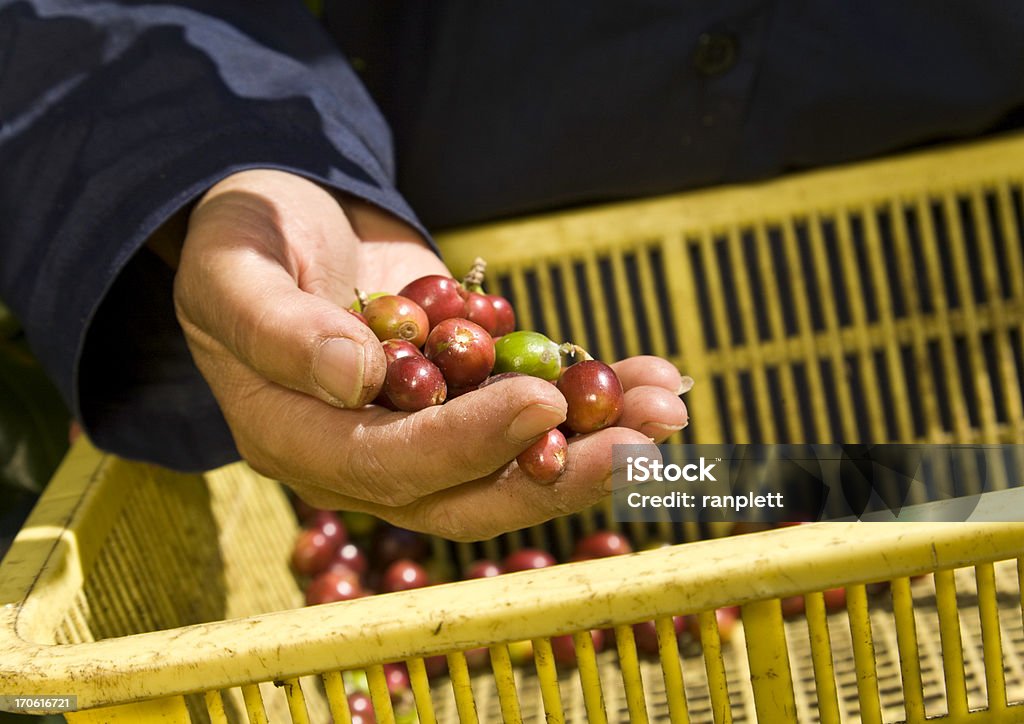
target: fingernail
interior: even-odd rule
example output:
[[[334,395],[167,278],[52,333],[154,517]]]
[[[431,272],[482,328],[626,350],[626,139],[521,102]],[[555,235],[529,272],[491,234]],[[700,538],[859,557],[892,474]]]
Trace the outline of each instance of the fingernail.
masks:
[[[683,376],[681,379],[680,385],[677,391],[677,395],[681,395],[686,393],[690,391],[694,385],[694,378],[687,376]]]
[[[508,427],[507,436],[513,443],[524,443],[559,425],[565,418],[565,413],[560,409],[547,405],[538,403],[531,405],[520,412]]]
[[[314,365],[314,379],[319,386],[346,406],[356,406],[361,400],[364,389],[364,373],[365,359],[362,345],[348,338],[339,337],[329,339],[320,346]]]
[[[609,493],[613,492],[617,486],[621,486],[626,480],[628,465],[623,463],[618,466],[613,468],[609,476],[603,482],[603,486],[604,492]]]
[[[640,426],[640,430],[653,439],[663,439],[678,431],[682,430],[688,425],[688,421],[681,425],[668,425],[660,423],[645,423]]]

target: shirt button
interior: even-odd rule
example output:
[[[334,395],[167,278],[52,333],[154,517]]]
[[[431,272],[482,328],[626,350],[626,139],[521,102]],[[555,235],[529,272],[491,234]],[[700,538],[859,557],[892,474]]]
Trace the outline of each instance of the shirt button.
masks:
[[[699,73],[707,77],[717,76],[725,73],[733,67],[737,59],[738,42],[733,35],[719,32],[702,33],[698,39],[696,50],[693,57],[693,65]]]

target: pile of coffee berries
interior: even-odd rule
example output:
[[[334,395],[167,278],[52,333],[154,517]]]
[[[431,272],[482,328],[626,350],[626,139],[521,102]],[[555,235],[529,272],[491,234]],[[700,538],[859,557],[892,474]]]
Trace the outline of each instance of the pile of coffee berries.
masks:
[[[476,579],[553,566],[560,562],[546,550],[520,547],[499,560],[477,559],[458,572],[431,558],[430,539],[420,534],[387,524],[366,514],[317,510],[293,498],[296,513],[303,526],[295,542],[291,566],[305,591],[308,606],[421,587],[458,579]],[[566,563],[633,553],[634,545],[622,532],[599,530],[578,538]],[[383,664],[396,723],[411,724],[417,720],[409,673],[404,662]],[[371,724],[376,721],[365,671],[346,671],[343,676],[353,723]],[[677,646],[693,654],[702,645],[701,616],[677,615],[671,618]],[[652,661],[662,655],[656,624],[652,619],[631,625],[638,655]],[[739,606],[727,606],[714,610],[714,624],[721,644],[730,646],[740,620]],[[567,670],[577,666],[577,651],[573,635],[559,635],[549,639],[557,667]],[[509,656],[514,666],[533,667],[535,654],[531,640],[508,643]],[[588,631],[595,654],[615,648],[615,629],[609,628]],[[470,670],[483,671],[490,667],[489,649],[479,646],[464,652]],[[826,610],[834,611],[846,608],[845,589],[836,587],[823,593]],[[445,655],[425,657],[424,666],[430,678],[446,675],[448,669]],[[781,601],[783,615],[788,618],[804,615],[804,596],[792,596]],[[730,532],[734,535],[755,532],[788,524],[736,524]],[[885,584],[869,585],[868,594],[884,594]],[[655,541],[644,546],[645,551],[669,545],[668,541]]]
[[[560,563],[549,551],[533,548],[519,548],[499,560],[478,559],[459,572],[432,558],[429,537],[382,522],[365,514],[319,510],[294,500],[296,512],[303,526],[296,540],[291,566],[304,590],[308,606],[418,588],[458,579],[469,580],[552,566]],[[635,547],[623,533],[600,529],[578,539],[566,563],[632,553]],[[396,713],[410,706],[409,674],[403,663],[386,666],[387,679]],[[656,658],[659,654],[655,622],[649,620],[632,626],[639,654]],[[572,635],[551,637],[552,652],[559,667],[576,667],[576,650]],[[696,616],[677,616],[673,618],[679,646],[701,640]],[[715,612],[721,640],[727,643],[738,620],[738,608],[728,607]],[[528,640],[508,644],[513,664],[526,667],[533,664],[533,646]],[[491,664],[487,647],[465,651],[470,669],[486,669]],[[589,632],[596,653],[614,646],[614,630],[604,629]],[[446,657],[433,656],[423,660],[430,677],[447,674]],[[356,679],[347,689],[356,696],[364,692]],[[659,547],[668,543],[661,542],[645,548]],[[367,702],[359,698],[360,708]],[[360,672],[348,672],[351,678]]]
[[[611,366],[591,358],[582,348],[570,343],[558,344],[536,331],[517,330],[514,310],[506,298],[483,292],[485,262],[479,258],[461,283],[450,277],[432,274],[412,281],[396,294],[378,293],[367,295],[357,291],[357,304],[350,311],[368,325],[381,342],[388,365],[382,390],[375,403],[396,411],[417,412],[515,375],[529,375],[555,383],[567,402],[567,419],[560,429],[551,429],[517,457],[520,468],[536,481],[547,483],[555,481],[565,468],[568,447],[565,435],[590,433],[615,424],[623,411],[623,389]]]

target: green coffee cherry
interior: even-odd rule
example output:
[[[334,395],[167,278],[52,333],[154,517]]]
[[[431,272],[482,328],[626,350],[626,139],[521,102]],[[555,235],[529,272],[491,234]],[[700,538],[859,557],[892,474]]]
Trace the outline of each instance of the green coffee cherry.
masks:
[[[530,331],[513,331],[499,338],[495,343],[495,362],[493,374],[516,372],[552,381],[557,380],[561,369],[560,346],[541,333]]]

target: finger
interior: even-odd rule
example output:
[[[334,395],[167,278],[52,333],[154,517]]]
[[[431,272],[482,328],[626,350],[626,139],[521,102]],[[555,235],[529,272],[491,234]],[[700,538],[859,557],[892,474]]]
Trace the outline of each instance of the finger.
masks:
[[[631,357],[611,364],[625,390],[641,385],[651,385],[661,387],[677,395],[681,394],[685,391],[682,378],[679,372],[671,362],[659,357],[647,355]]]
[[[594,504],[610,493],[612,486],[612,445],[622,444],[651,446],[651,457],[660,458],[657,450],[643,434],[623,428],[610,428],[575,440],[569,446],[566,470],[553,484],[539,485],[513,464],[497,475],[471,482],[425,498],[403,511],[378,511],[383,516],[397,516],[400,525],[434,533],[453,540],[466,541],[488,539],[505,532],[539,524],[558,516],[576,512]]]
[[[676,395],[662,387],[645,385],[631,388],[625,392],[623,413],[616,424],[641,432],[656,442],[662,442],[675,432],[684,428],[688,423],[688,413],[685,403]]]
[[[292,483],[318,486],[355,498],[392,507],[404,505],[441,490],[488,475],[503,467],[538,437],[565,420],[566,401],[553,385],[536,378],[522,377],[496,384],[413,414],[392,412],[373,406],[356,411],[335,409],[292,391],[268,385],[249,397],[249,404],[232,410],[229,420],[244,459],[265,475]]]
[[[382,349],[370,329],[344,309],[319,296],[303,291],[277,258],[258,251],[246,243],[189,245],[187,241],[175,285],[175,299],[183,328],[194,337],[209,336],[261,376],[287,388],[312,395],[335,406],[360,407],[375,397],[385,375],[386,363]]]

